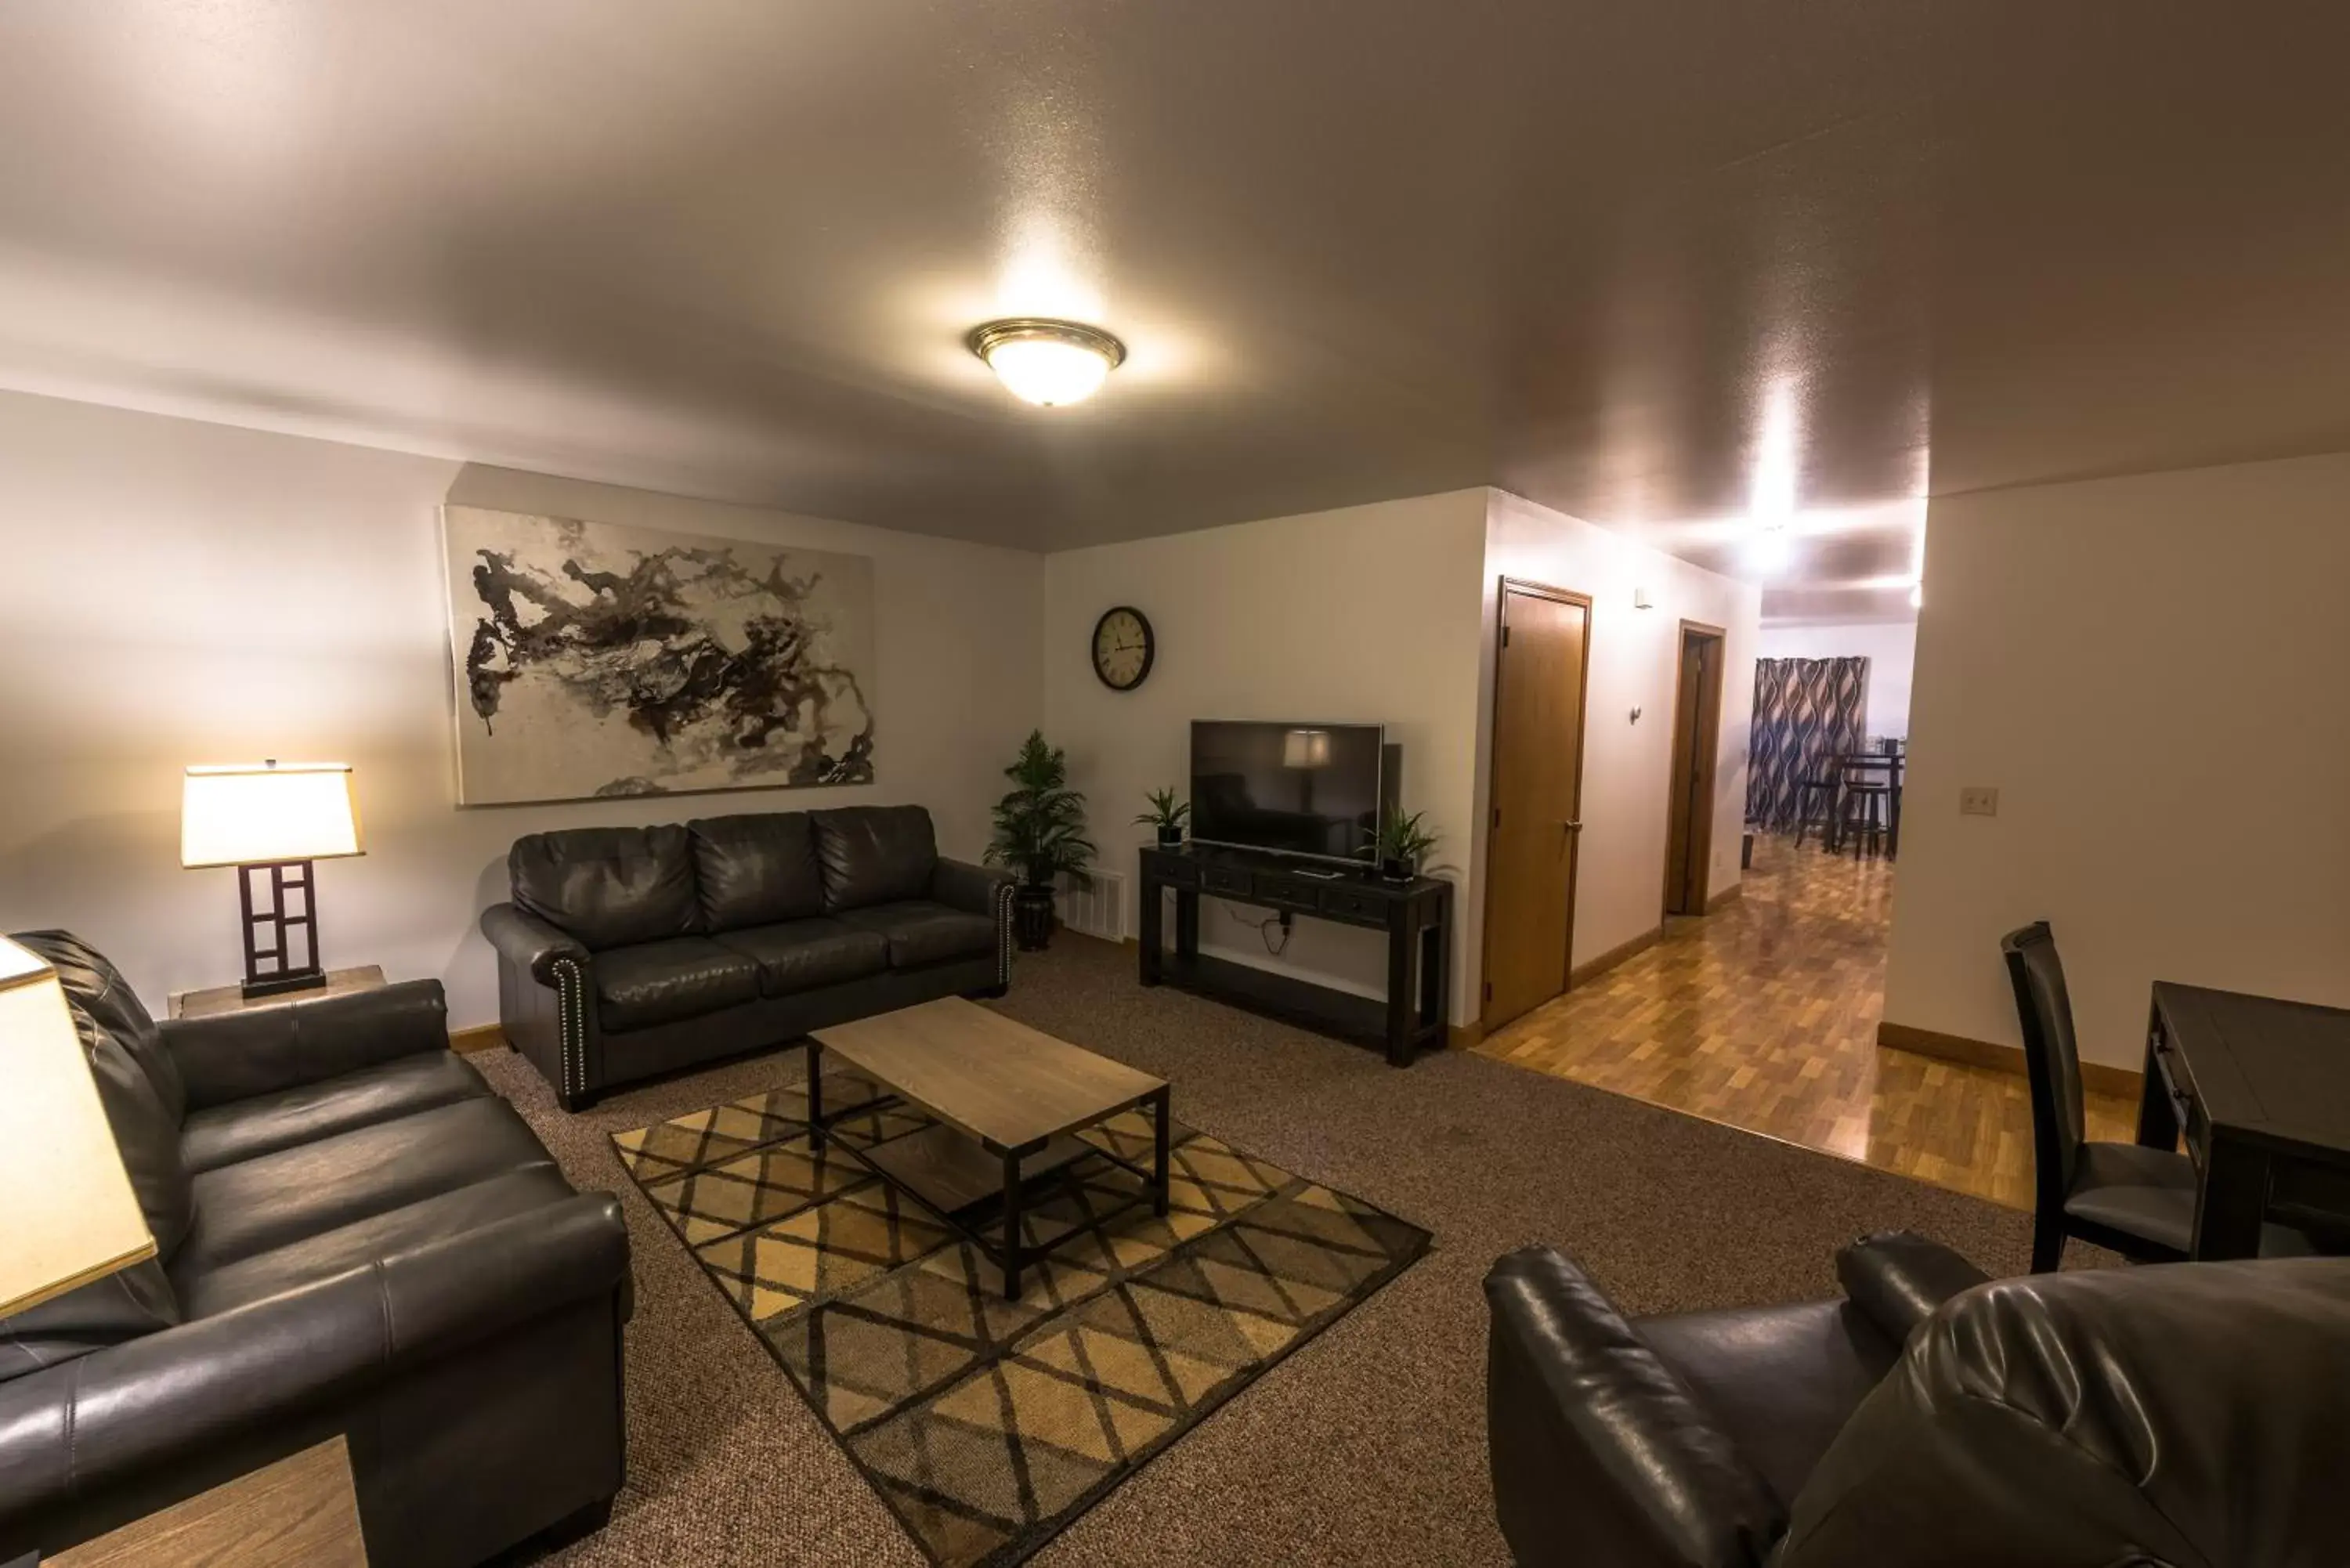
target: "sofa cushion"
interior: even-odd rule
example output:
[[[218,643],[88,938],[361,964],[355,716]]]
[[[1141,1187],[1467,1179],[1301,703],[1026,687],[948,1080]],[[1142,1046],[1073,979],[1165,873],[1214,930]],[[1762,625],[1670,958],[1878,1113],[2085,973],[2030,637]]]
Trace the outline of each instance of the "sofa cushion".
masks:
[[[15,940],[48,961],[57,972],[65,992],[127,1050],[147,1076],[169,1118],[177,1123],[185,1114],[186,1092],[178,1062],[161,1038],[154,1020],[111,961],[68,931],[52,929],[16,934]]]
[[[493,1095],[459,1101],[204,1172],[193,1178],[194,1223],[171,1270],[174,1287],[182,1291],[211,1271],[489,1178],[547,1162],[548,1154],[506,1102]]]
[[[852,807],[810,813],[824,877],[826,911],[829,913],[923,897],[927,893],[937,855],[930,814],[919,805],[886,807]]]
[[[182,1310],[161,1265],[151,1258],[0,1321],[0,1383],[181,1323]]]
[[[192,1273],[183,1281],[182,1309],[190,1321],[212,1316],[331,1276],[442,1237],[460,1234],[511,1216],[567,1200],[574,1193],[552,1160],[454,1189],[234,1262]]]
[[[889,943],[879,931],[858,929],[838,919],[818,918],[788,921],[719,935],[716,940],[753,960],[759,967],[761,992],[769,996],[785,996],[883,972],[889,966]]]
[[[756,998],[759,988],[758,966],[753,960],[708,938],[688,937],[617,949],[597,955],[592,967],[602,1028],[619,1032],[706,1014]]]
[[[492,1093],[478,1073],[452,1051],[418,1053],[312,1084],[197,1110],[188,1115],[180,1135],[182,1159],[191,1173],[213,1169],[418,1111]]]
[[[122,1044],[69,997],[67,1002],[81,1039],[109,1127],[149,1231],[156,1241],[159,1259],[168,1265],[189,1232],[192,1212],[191,1179],[180,1155],[180,1129],[146,1075]]]
[[[824,911],[824,889],[812,826],[806,812],[745,815],[694,820],[688,826],[705,927],[712,931],[733,930],[817,916]]]
[[[701,917],[687,831],[680,826],[638,828],[582,828],[526,836],[513,844],[508,859],[514,902],[526,912],[551,922],[593,950],[691,934],[698,929]]]
[[[962,959],[990,956],[998,938],[994,923],[988,919],[927,900],[914,899],[844,911],[837,918],[844,923],[887,938],[890,968],[908,969]]]

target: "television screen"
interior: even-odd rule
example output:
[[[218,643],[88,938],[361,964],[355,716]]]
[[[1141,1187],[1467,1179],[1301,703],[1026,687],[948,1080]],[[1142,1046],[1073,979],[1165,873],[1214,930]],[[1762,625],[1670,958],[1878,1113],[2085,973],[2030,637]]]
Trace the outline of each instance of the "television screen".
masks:
[[[1383,727],[1377,725],[1314,725],[1251,722],[1193,722],[1191,732],[1190,792],[1192,836],[1199,841],[1336,859],[1367,859],[1382,796]]]

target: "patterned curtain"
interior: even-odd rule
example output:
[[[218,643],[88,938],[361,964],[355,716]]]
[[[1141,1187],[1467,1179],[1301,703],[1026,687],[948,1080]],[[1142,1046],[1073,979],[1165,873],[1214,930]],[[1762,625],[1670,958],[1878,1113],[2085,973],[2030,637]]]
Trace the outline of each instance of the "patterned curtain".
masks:
[[[1747,818],[1770,830],[1793,829],[1800,815],[1802,784],[1828,776],[1836,758],[1863,750],[1867,659],[1852,657],[1823,659],[1758,659],[1752,729]]]

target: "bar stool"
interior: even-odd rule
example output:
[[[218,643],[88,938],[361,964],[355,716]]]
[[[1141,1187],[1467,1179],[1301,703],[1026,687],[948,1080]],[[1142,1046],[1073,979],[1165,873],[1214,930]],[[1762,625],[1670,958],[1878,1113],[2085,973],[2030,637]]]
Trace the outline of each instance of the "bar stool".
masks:
[[[1839,846],[1837,804],[1841,785],[1840,777],[1832,765],[1827,777],[1803,781],[1798,787],[1798,832],[1794,846],[1800,848],[1807,833],[1815,827],[1820,830],[1824,846],[1833,853]]]
[[[1845,757],[1842,766],[1843,800],[1837,826],[1840,848],[1843,836],[1849,836],[1856,860],[1860,859],[1864,843],[1872,856],[1883,853],[1892,828],[1892,758],[1877,755]]]

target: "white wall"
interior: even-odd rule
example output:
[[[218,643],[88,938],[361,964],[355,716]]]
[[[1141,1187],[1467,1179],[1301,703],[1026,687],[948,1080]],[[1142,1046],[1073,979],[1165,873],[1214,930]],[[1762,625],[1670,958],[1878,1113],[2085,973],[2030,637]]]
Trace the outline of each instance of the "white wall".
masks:
[[[159,1012],[169,991],[234,981],[240,973],[233,874],[177,867],[177,806],[181,768],[195,761],[331,757],[353,762],[369,853],[318,866],[324,957],[330,965],[378,961],[394,977],[436,976],[448,985],[454,1026],[495,1019],[494,968],[473,923],[479,909],[504,895],[504,851],[518,834],[555,826],[683,819],[694,814],[915,800],[933,809],[944,850],[971,857],[983,847],[1001,767],[1040,714],[1043,560],[1031,554],[16,394],[0,393],[0,533],[11,586],[0,635],[0,929],[68,925],[113,956]],[[877,784],[839,790],[732,792],[665,800],[459,809],[454,805],[452,691],[435,508],[444,500],[866,554],[877,563]]]
[[[1918,644],[1910,774],[1894,915],[1886,1018],[1902,1024],[2014,1045],[2021,1036],[1996,942],[2003,932],[2042,917],[2054,923],[2086,1059],[2138,1066],[2151,982],[2158,978],[2350,1006],[2350,455],[1983,493],[1932,503]],[[1958,815],[1962,784],[2000,789],[1996,818]]]
[[[1475,489],[1053,554],[1045,558],[1045,704],[1047,738],[1069,751],[1073,784],[1086,792],[1103,865],[1128,877],[1127,930],[1137,930],[1135,846],[1149,839],[1149,829],[1128,826],[1151,787],[1186,788],[1190,722],[1201,718],[1381,722],[1402,749],[1403,808],[1424,811],[1442,838],[1433,866],[1466,865],[1476,739],[1477,584],[1482,553],[1486,491]],[[1238,961],[1286,969],[1372,995],[1383,993],[1385,941],[1378,933],[1299,919],[1282,959],[1270,958],[1253,922],[1233,921],[1214,900],[1203,900],[1201,946]],[[1157,658],[1148,680],[1128,694],[1106,689],[1090,670],[1089,638],[1100,612],[1120,603],[1140,607],[1157,633]],[[1456,929],[1456,974],[1469,956],[1466,929]]]
[[[1679,632],[1683,619],[1725,629],[1726,657],[1710,889],[1715,897],[1738,883],[1752,696],[1751,671],[1757,646],[1761,590],[1648,549],[1629,537],[1500,491],[1492,491],[1487,533],[1479,671],[1476,811],[1481,851],[1488,795],[1491,701],[1500,577],[1525,579],[1589,596],[1593,604],[1576,898],[1571,962],[1580,964],[1652,930],[1662,921],[1673,711],[1679,669]],[[1471,952],[1482,952],[1482,886],[1468,909]],[[1648,588],[1652,608],[1635,608],[1635,587]]]
[[[1865,724],[1866,735],[1907,737],[1908,732],[1917,629],[1914,619],[1897,622],[1838,624],[1764,623],[1760,631],[1756,659],[1820,659],[1859,657],[1869,659]],[[1752,685],[1752,665],[1746,666],[1748,684]]]

